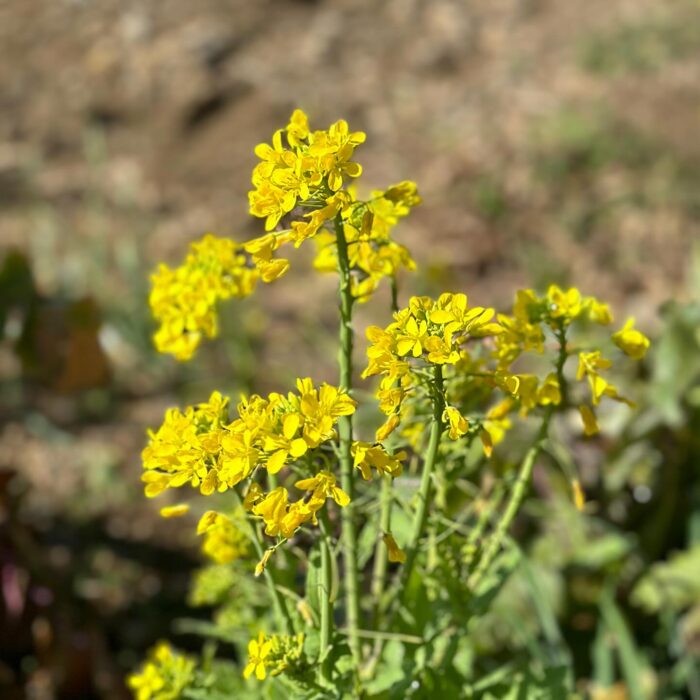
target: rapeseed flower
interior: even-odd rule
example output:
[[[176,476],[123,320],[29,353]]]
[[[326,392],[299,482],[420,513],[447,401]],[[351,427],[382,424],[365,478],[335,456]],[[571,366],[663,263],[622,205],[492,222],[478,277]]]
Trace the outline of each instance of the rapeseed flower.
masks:
[[[191,659],[174,651],[168,643],[160,642],[150,653],[147,660],[138,673],[131,674],[127,680],[128,685],[134,692],[136,700],[176,700],[194,679],[195,669],[195,662]]]

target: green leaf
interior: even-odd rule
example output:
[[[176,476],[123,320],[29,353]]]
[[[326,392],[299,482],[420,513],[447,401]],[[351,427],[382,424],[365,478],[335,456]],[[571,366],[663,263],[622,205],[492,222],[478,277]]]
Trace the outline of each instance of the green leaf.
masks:
[[[482,579],[469,605],[472,616],[482,615],[488,610],[492,602],[521,561],[520,551],[516,548],[510,546],[497,557],[488,573]]]
[[[568,681],[569,669],[565,666],[556,666],[548,667],[539,672],[530,668],[526,669],[518,668],[511,664],[506,664],[471,686],[471,697],[481,700],[562,700],[573,697]]]
[[[632,598],[633,603],[652,613],[658,612],[662,609],[671,609],[678,612],[686,608],[700,600],[700,545],[696,545],[689,550],[672,555],[669,561],[656,563],[650,569],[648,573],[641,578],[633,591]]]
[[[578,548],[572,556],[571,563],[597,571],[623,560],[632,550],[634,546],[632,538],[615,533],[610,533],[598,538],[587,540],[584,545]]]
[[[613,595],[612,588],[608,587],[600,598],[600,610],[602,618],[607,628],[614,634],[623,675],[628,689],[630,700],[645,700],[645,695],[642,688],[641,681],[644,674],[645,666],[639,654],[628,626],[621,612],[615,602]]]

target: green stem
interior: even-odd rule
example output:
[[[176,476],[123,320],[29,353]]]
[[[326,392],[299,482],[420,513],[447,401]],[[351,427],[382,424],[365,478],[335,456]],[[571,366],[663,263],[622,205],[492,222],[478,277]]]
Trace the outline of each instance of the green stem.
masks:
[[[429,441],[418,494],[418,506],[414,515],[410,539],[407,548],[407,557],[392,588],[394,595],[380,597],[379,615],[385,612],[388,606],[393,603],[397,604],[386,617],[385,626],[390,627],[397,612],[417,558],[418,548],[425,527],[433,473],[437,459],[440,440],[443,430],[442,414],[444,409],[444,386],[441,365],[435,365],[433,371],[434,384],[432,394],[433,413]],[[363,672],[364,677],[372,678],[382,655],[384,643],[382,639],[377,639],[371,656]]]
[[[330,544],[330,531],[327,514],[324,509],[319,519],[319,523],[322,535],[321,544],[321,578],[320,601],[320,653],[319,657],[321,662],[319,670],[321,681],[326,684],[331,680],[331,670],[328,663],[332,637],[333,619],[331,599],[332,577],[332,568]]]
[[[468,586],[473,592],[491,566],[501,547],[508,530],[520,507],[527,491],[535,461],[547,436],[550,419],[553,412],[550,407],[546,413],[536,439],[528,451],[523,461],[509,501],[500,519],[492,536],[479,561],[477,568],[468,580]]]
[[[267,565],[262,572],[272,601],[278,626],[288,635],[294,634],[294,625],[285,602],[276,586],[271,568]],[[263,544],[261,535],[256,523],[252,523],[246,517],[246,522],[249,529],[249,538],[253,545],[259,560],[263,558],[265,551]],[[234,488],[233,492],[237,507],[242,508],[242,503],[239,495]]]
[[[371,588],[372,598],[375,604],[374,617],[374,626],[378,628],[380,624],[380,601],[385,588],[388,566],[388,554],[386,546],[381,535],[391,531],[392,486],[392,476],[384,475],[382,479],[380,502],[379,537],[375,551],[373,575]]]
[[[342,528],[342,538],[345,570],[348,642],[357,669],[361,656],[359,630],[359,593],[357,547],[354,519],[354,503],[353,461],[351,451],[353,436],[352,416],[341,416],[338,423],[340,447],[341,486],[350,497],[351,503],[341,510]],[[335,219],[339,280],[339,304],[340,318],[339,339],[340,345],[339,352],[340,388],[351,394],[352,388],[352,360],[353,338],[352,315],[354,301],[351,288],[350,266],[342,219],[339,213]]]
[[[535,462],[548,436],[550,422],[557,407],[551,403],[547,408],[539,431],[534,442],[526,454],[522,464],[508,503],[479,561],[477,568],[468,580],[468,586],[473,592],[488,571],[501,548],[504,539],[511,524],[519,510],[527,492]],[[564,366],[568,355],[566,345],[566,334],[564,326],[560,325],[556,332],[556,336],[559,342],[559,350],[556,365],[556,373],[562,395],[562,404],[564,404],[566,388],[566,381],[564,375]]]
[[[443,429],[442,415],[444,408],[444,394],[442,370],[441,365],[436,365],[433,370],[434,376],[434,394],[432,402],[433,412],[429,441],[418,494],[418,505],[414,516],[412,530],[408,546],[407,557],[401,571],[400,584],[400,595],[404,591],[412,573],[418,551],[418,546],[424,530],[427,517],[427,512],[434,469],[437,459],[439,444]]]
[[[382,537],[379,537],[375,551],[374,565],[371,589],[372,597],[375,603],[374,616],[374,627],[378,629],[380,625],[381,609],[380,601],[385,587],[388,568],[388,552]],[[380,535],[391,531],[391,514],[393,502],[392,493],[393,478],[388,475],[384,475],[381,485],[379,531]],[[391,297],[391,309],[393,314],[398,311],[398,286],[396,276],[392,276],[390,281]]]
[[[467,550],[465,563],[469,571],[475,556],[478,551],[479,542],[483,534],[490,522],[492,516],[500,505],[504,494],[504,490],[499,482],[491,495],[488,502],[480,514],[476,523],[468,537],[466,542]]]

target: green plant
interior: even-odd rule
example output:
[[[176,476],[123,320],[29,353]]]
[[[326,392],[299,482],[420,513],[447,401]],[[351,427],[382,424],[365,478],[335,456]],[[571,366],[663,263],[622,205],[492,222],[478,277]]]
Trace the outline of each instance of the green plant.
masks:
[[[324,131],[310,131],[305,113],[296,109],[287,126],[257,148],[250,213],[265,220],[267,234],[243,244],[209,235],[193,245],[183,265],[174,270],[163,264],[154,275],[150,303],[160,325],[155,335],[157,349],[188,361],[204,339],[217,336],[219,301],[252,294],[258,282],[272,283],[286,273],[290,261],[278,256],[281,249],[313,239],[317,246],[316,269],[338,275],[338,384],[317,386],[310,378],[297,379],[296,392],[244,396],[233,413],[229,399],[215,391],[207,401],[183,410],[170,409],[143,453],[146,496],[155,497],[169,489],[192,485],[213,505],[198,520],[205,551],[217,564],[197,578],[192,600],[220,606],[213,626],[194,625],[205,636],[235,645],[236,655],[209,649],[199,664],[161,645],[130,682],[139,698],[260,696],[329,697],[505,697],[514,692],[531,697],[563,697],[571,688],[571,671],[564,658],[507,659],[480,654],[473,628],[484,619],[509,576],[519,567],[523,556],[508,534],[531,485],[533,471],[558,419],[577,409],[586,436],[598,433],[597,408],[604,399],[630,404],[607,377],[614,356],[642,359],[650,343],[630,320],[614,334],[590,332],[613,322],[608,306],[595,298],[551,285],[544,294],[518,290],[511,314],[471,305],[461,292],[399,301],[398,271],[416,267],[406,248],[392,239],[393,227],[420,202],[415,183],[403,182],[361,200],[346,182],[363,171],[351,158],[365,137],[340,120]],[[391,285],[391,323],[367,328],[367,365],[361,377],[380,377],[375,399],[386,418],[374,435],[359,435],[354,418],[359,403],[353,366],[355,304],[369,302],[384,278]],[[498,443],[508,458],[492,487],[479,494],[479,482]],[[565,471],[574,504],[583,509],[584,496],[574,468]],[[163,517],[186,515],[189,504],[163,506]],[[232,671],[236,658],[244,673]]]

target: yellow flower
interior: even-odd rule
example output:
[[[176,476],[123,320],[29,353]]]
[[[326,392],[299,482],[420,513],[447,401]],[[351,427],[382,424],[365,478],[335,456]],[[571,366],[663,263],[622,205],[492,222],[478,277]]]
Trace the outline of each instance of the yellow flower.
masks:
[[[249,512],[252,511],[253,506],[261,500],[264,496],[263,490],[259,484],[253,482],[248,489],[243,501],[243,509]]]
[[[263,236],[244,243],[244,250],[251,255],[253,262],[260,273],[261,279],[267,283],[274,281],[285,274],[289,268],[289,261],[285,259],[277,259],[273,257],[274,252],[279,248],[281,242],[281,238],[272,234],[267,234]]]
[[[355,178],[362,174],[362,169],[360,165],[350,161],[356,146],[362,144],[366,138],[364,132],[350,132],[347,122],[343,120],[339,120],[330,126],[327,131],[315,131],[310,136],[309,155],[317,159],[318,170],[326,176],[329,188],[334,192],[340,189],[343,183],[343,174]]]
[[[423,351],[423,347],[422,343],[427,339],[427,322],[424,320],[417,322],[413,316],[409,316],[402,333],[397,336],[397,352],[399,356],[404,356],[410,353],[415,357],[419,357]]]
[[[248,653],[249,655],[248,662],[243,672],[243,676],[247,679],[254,673],[258,680],[264,680],[267,674],[266,667],[268,663],[267,658],[272,650],[272,640],[268,640],[263,632],[260,631],[257,639],[250,640],[248,647]]]
[[[355,410],[356,402],[342,390],[324,383],[318,390],[313,385],[310,379],[301,379],[296,382],[300,396],[300,412],[304,418],[303,436],[309,447],[315,447],[321,442],[332,438],[334,434],[333,427],[340,416],[351,415]]]
[[[336,503],[342,507],[348,506],[351,498],[341,488],[336,485],[336,478],[330,471],[322,470],[313,477],[297,481],[294,485],[300,489],[312,492],[309,501],[309,505],[312,510],[322,507],[328,497],[331,497]]]
[[[388,561],[395,563],[405,563],[406,559],[406,553],[399,547],[391,533],[383,533],[383,540],[387,548],[388,556]]]
[[[584,428],[584,435],[591,436],[597,434],[599,431],[599,427],[593,410],[588,405],[579,405],[579,410],[582,420]]]
[[[354,460],[354,467],[359,469],[362,475],[364,480],[372,480],[371,469],[374,468],[381,474],[388,474],[395,478],[401,474],[403,469],[402,462],[407,457],[406,453],[402,451],[394,455],[389,454],[382,445],[357,441],[352,444],[351,450]]]
[[[197,529],[197,535],[205,535],[202,551],[214,561],[221,564],[229,563],[237,559],[247,556],[250,551],[249,542],[230,517],[215,511],[207,511],[200,520]]]
[[[449,424],[449,435],[450,439],[455,440],[464,435],[467,431],[469,427],[468,421],[462,415],[457,408],[448,405],[444,410],[441,419]]]
[[[568,324],[579,316],[583,309],[583,302],[580,291],[575,288],[571,288],[565,292],[556,285],[551,285],[547,292],[547,299],[549,307],[549,312],[552,318],[559,319]]]
[[[237,244],[227,239],[219,239],[210,234],[193,243],[184,264],[174,270],[162,263],[152,277],[152,286],[149,302],[153,315],[160,325],[153,338],[159,352],[172,354],[177,359],[182,361],[190,359],[203,338],[213,338],[218,334],[217,303],[228,298],[249,296],[254,289],[259,275],[258,271],[249,267],[243,249]]]
[[[578,479],[574,478],[572,481],[572,489],[574,498],[574,502],[576,509],[580,512],[584,511],[585,503],[585,494]]]
[[[593,406],[597,406],[604,395],[614,400],[625,403],[630,406],[634,406],[634,404],[624,397],[619,394],[616,387],[610,383],[600,374],[599,370],[608,369],[612,363],[607,359],[602,357],[600,351],[579,352],[579,365],[577,373],[577,380],[581,380],[586,375],[591,390]]]
[[[296,635],[273,635],[268,639],[264,633],[260,632],[257,638],[250,641],[248,645],[248,662],[243,673],[244,677],[249,678],[254,672],[257,680],[264,680],[268,672],[273,676],[279,675],[289,668],[300,663],[303,655],[304,634],[300,633]]]
[[[166,518],[180,517],[188,513],[190,509],[190,505],[185,503],[171,506],[167,506],[160,509],[160,513],[161,517]]]
[[[629,318],[626,322],[623,328],[612,335],[613,342],[627,355],[636,360],[642,359],[645,355],[649,347],[650,343],[649,339],[641,332],[633,328],[634,324],[634,318]]]
[[[182,693],[194,680],[195,662],[187,657],[176,652],[165,642],[160,642],[149,654],[148,659],[139,672],[130,675],[127,680],[129,686],[134,692],[136,700],[175,700],[181,697]]]
[[[261,501],[252,508],[253,514],[260,516],[266,525],[265,533],[272,536],[276,535],[280,530],[282,520],[287,513],[288,493],[284,487],[277,487],[271,492]]]
[[[295,147],[300,146],[302,141],[308,138],[309,132],[308,116],[300,109],[295,109],[286,128],[287,138],[290,146]]]
[[[265,439],[264,448],[267,452],[274,451],[267,461],[267,469],[269,473],[275,474],[281,469],[290,455],[294,458],[299,458],[307,452],[309,445],[302,437],[295,437],[302,424],[302,416],[297,412],[286,414],[282,420],[282,435],[276,433],[267,435]]]
[[[398,414],[392,414],[376,432],[375,437],[377,441],[383,441],[393,432],[400,423],[400,419]]]

